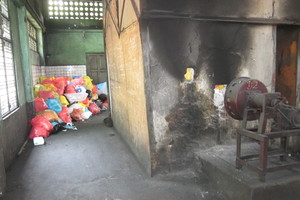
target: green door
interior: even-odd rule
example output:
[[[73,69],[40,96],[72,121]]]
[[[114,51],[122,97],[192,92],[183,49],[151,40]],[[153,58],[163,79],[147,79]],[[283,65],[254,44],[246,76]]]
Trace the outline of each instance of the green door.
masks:
[[[93,84],[99,84],[97,83],[107,82],[107,71],[105,55],[104,53],[86,53],[86,65],[87,75],[91,77],[93,80]]]

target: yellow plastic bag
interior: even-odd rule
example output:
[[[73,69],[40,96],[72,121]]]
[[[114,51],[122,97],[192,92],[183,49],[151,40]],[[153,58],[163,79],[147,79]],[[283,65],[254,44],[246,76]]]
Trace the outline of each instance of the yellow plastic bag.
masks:
[[[59,99],[59,95],[60,96],[57,92],[53,91],[52,92],[55,98]]]
[[[40,83],[44,82],[42,81],[48,78],[44,76],[40,76],[42,77],[39,77],[39,83]]]
[[[84,81],[84,85],[87,85],[92,84],[93,78],[92,80],[89,76],[85,76],[83,77]]]
[[[39,96],[38,93],[40,91],[49,91],[44,85],[40,84],[36,84],[34,87],[34,96],[35,98]]]
[[[85,89],[92,90],[93,86],[93,82],[92,84],[93,78],[92,80],[89,76],[85,76],[83,77],[84,83],[83,85],[87,88]]]
[[[94,101],[98,100],[98,94],[94,93],[93,95],[92,93],[92,97],[91,100]]]
[[[42,85],[41,84],[37,84],[35,85],[34,86],[34,97],[37,98],[38,96],[38,92],[39,92]]]
[[[59,100],[63,106],[65,106],[69,105],[69,103],[65,96],[59,96]]]
[[[87,107],[87,105],[82,103],[83,102],[78,102],[79,105],[83,107],[82,111],[84,112],[86,107]]]
[[[57,88],[52,84],[44,84],[45,88],[49,91],[53,91],[57,92]]]
[[[184,76],[187,81],[193,81],[194,79],[194,69],[192,68],[187,68],[186,70],[186,74]]]

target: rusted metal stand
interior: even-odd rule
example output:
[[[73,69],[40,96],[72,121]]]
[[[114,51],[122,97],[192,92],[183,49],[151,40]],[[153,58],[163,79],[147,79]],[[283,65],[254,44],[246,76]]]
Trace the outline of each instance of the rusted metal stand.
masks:
[[[284,97],[283,98],[279,92],[269,93],[268,94],[267,89],[263,83],[257,80],[245,77],[241,77],[233,80],[228,86],[225,93],[224,102],[227,113],[233,118],[237,120],[243,120],[242,128],[238,129],[237,134],[236,168],[241,168],[245,166],[257,172],[262,180],[265,180],[266,173],[298,166],[300,166],[300,162],[288,155],[287,148],[288,137],[293,136],[300,136],[300,109],[292,106],[288,105]],[[242,155],[241,150],[242,136],[250,138],[257,141],[259,144],[259,151],[257,154],[247,155]],[[280,149],[273,151],[269,151],[269,140],[280,138]],[[254,129],[247,128],[247,121],[258,120],[258,127]],[[271,166],[269,161],[272,155],[278,157],[281,164]],[[274,120],[274,127],[270,130],[266,130],[268,118]]]
[[[265,177],[268,172],[271,172],[284,169],[300,166],[300,161],[298,161],[289,156],[289,154],[287,151],[287,147],[288,137],[293,136],[300,136],[300,129],[287,130],[272,132],[265,132],[267,119],[268,117],[264,110],[256,110],[256,112],[261,112],[260,116],[258,129],[246,129],[248,112],[253,112],[253,109],[245,109],[245,112],[243,122],[243,128],[237,130],[236,163],[236,168],[240,169],[244,166],[248,168],[257,172],[261,181],[265,181]],[[241,155],[241,149],[242,143],[241,139],[243,135],[244,136],[256,140],[259,144],[259,154]],[[280,149],[276,150],[268,151],[269,141],[276,138],[280,138]],[[275,156],[279,158],[281,162],[280,165],[270,167],[268,164],[268,158],[272,156],[273,157]],[[284,162],[288,158],[293,159],[293,162],[291,163]],[[252,164],[249,162],[254,160],[258,160],[259,164]]]

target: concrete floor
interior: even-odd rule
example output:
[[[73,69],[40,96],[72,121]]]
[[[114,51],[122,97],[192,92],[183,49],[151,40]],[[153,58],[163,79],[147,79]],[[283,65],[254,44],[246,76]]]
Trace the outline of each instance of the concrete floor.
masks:
[[[76,124],[78,131],[73,131],[61,132],[46,139],[46,145],[34,147],[31,143],[27,145],[25,150],[21,156],[17,158],[15,162],[7,172],[7,190],[3,200],[114,200],[179,200],[183,199],[194,200],[223,200],[223,196],[213,189],[211,189],[206,181],[199,181],[193,176],[178,175],[174,180],[170,175],[162,175],[150,178],[142,170],[128,148],[123,142],[114,129],[104,126],[103,121],[107,114],[101,114],[92,118],[87,121]],[[194,174],[190,172],[185,174]]]
[[[240,170],[236,169],[235,163],[236,157],[236,145],[219,145],[206,150],[196,153],[202,164],[202,169],[209,177],[211,182],[218,188],[223,191],[229,199],[238,200],[299,200],[300,198],[300,168],[295,168],[297,167],[267,173],[265,181],[261,181],[257,173],[252,170],[247,169],[245,166]],[[242,155],[258,154],[259,150],[259,143],[242,143]],[[279,166],[296,162],[289,158],[284,161],[280,161],[280,156],[268,156],[268,167]],[[248,162],[255,166],[259,166],[257,159]]]

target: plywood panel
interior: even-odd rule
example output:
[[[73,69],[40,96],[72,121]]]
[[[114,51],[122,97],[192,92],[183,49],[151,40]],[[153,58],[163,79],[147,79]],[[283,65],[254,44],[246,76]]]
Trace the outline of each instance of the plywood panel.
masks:
[[[151,170],[151,165],[148,126],[146,114],[146,101],[144,83],[144,69],[142,57],[141,42],[139,25],[138,21],[135,21],[119,35],[113,24],[112,18],[108,17],[106,27],[106,34],[105,38],[107,49],[106,48],[109,73],[110,86],[111,90],[112,116],[115,127],[130,147],[146,171],[150,174]]]
[[[126,2],[125,0],[124,10],[124,14],[122,19],[121,30],[122,30],[126,28],[132,24],[133,22],[137,21],[137,17],[132,3],[131,0],[127,0]]]

